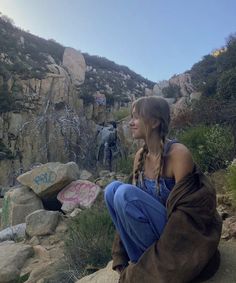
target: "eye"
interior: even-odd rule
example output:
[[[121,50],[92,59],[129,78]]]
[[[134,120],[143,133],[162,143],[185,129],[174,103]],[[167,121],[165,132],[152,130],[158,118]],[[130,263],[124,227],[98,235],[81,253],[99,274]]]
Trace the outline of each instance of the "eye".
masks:
[[[132,118],[136,119],[140,118],[139,117],[136,112],[133,112],[131,115]]]

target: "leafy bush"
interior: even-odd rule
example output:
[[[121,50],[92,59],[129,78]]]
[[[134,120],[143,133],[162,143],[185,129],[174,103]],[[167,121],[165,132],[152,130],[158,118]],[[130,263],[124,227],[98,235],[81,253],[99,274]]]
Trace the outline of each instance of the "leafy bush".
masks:
[[[223,168],[227,165],[228,161],[232,159],[233,154],[234,150],[234,140],[233,135],[229,127],[222,127],[218,125],[213,126],[198,126],[190,128],[186,130],[179,134],[178,139],[189,148],[192,153],[195,162],[200,166],[203,171],[208,171],[210,172],[218,169]]]
[[[234,197],[235,203],[236,205],[236,164],[232,165],[227,168],[227,173],[226,177],[227,183],[229,187],[229,188],[232,192]]]
[[[115,230],[110,217],[107,210],[104,204],[102,206],[98,207],[95,206],[89,209],[82,211],[75,217],[71,219],[69,237],[66,241],[66,253],[72,268],[76,273],[77,278],[80,278],[89,273],[89,270],[95,270],[99,268],[104,267],[111,258],[111,249]]]
[[[229,99],[236,99],[236,68],[234,68],[224,72],[220,77],[217,86],[217,91],[219,95],[220,98]]]
[[[130,108],[120,108],[120,109],[116,111],[113,113],[115,121],[117,121],[121,120],[130,115]]]

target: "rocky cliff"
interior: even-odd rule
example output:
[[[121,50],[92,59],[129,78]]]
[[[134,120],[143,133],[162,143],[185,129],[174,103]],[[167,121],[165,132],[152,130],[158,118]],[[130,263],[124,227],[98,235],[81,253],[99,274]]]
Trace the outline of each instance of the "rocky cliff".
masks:
[[[152,88],[154,84],[138,75],[126,67],[118,65],[104,58],[83,54],[79,51],[72,48],[62,46],[53,40],[45,40],[19,29],[10,23],[4,18],[0,18],[0,149],[0,185],[14,185],[17,176],[39,163],[45,163],[51,161],[58,161],[62,162],[75,161],[80,167],[95,168],[96,162],[96,149],[98,129],[114,119],[113,113],[121,107],[128,106],[133,98],[143,95],[146,88]]]

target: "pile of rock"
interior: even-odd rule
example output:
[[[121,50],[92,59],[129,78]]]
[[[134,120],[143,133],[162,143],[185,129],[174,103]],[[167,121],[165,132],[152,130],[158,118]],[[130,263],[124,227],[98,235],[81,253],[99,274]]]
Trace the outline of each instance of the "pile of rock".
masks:
[[[76,214],[81,209],[85,209],[91,207],[98,195],[101,189],[98,185],[86,179],[92,179],[92,174],[84,170],[80,172],[78,166],[73,161],[66,164],[56,162],[37,166],[30,171],[20,175],[17,179],[20,184],[8,190],[4,195],[1,207],[0,222],[1,226],[0,233],[0,283],[16,282],[20,279],[27,283],[42,282],[46,282],[45,275],[46,269],[53,267],[51,273],[58,269],[64,256],[64,245],[65,233],[68,231],[67,222],[68,217]],[[44,208],[46,203],[49,211]]]

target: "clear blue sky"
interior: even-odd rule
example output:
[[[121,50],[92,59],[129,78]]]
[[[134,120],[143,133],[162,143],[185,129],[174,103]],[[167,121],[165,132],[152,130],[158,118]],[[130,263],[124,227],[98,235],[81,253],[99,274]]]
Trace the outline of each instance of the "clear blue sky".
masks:
[[[181,73],[191,68],[192,65],[214,49],[223,46],[228,35],[236,32],[236,0],[132,0],[0,0],[0,11],[14,20],[16,25],[35,34],[47,39],[52,38],[65,46],[73,47],[89,54],[102,56],[114,61],[119,64],[127,66],[144,77],[156,82],[165,79],[169,79],[172,75]]]

